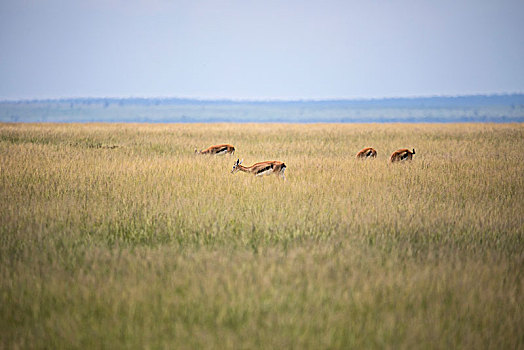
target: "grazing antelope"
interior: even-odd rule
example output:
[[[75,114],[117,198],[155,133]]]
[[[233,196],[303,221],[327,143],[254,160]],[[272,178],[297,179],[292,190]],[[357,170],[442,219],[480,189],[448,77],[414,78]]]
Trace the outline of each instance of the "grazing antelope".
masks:
[[[390,162],[395,162],[407,160],[412,160],[413,156],[415,153],[415,149],[412,150],[414,151],[407,150],[409,149],[399,149],[392,154],[390,158]]]
[[[363,149],[356,154],[356,158],[359,159],[377,158],[377,152],[374,148],[370,147],[368,147]]]
[[[267,161],[256,163],[249,167],[245,167],[241,165],[243,160],[237,159],[233,166],[231,173],[233,174],[239,171],[243,171],[244,172],[253,174],[256,176],[261,176],[268,175],[272,174],[279,175],[285,180],[284,172],[287,166],[283,162],[277,161]]]
[[[233,146],[229,144],[220,144],[222,145],[217,145],[211,146],[205,150],[199,151],[198,152],[195,148],[195,153],[200,154],[209,154],[213,155],[230,154],[234,154],[235,150],[234,146]]]

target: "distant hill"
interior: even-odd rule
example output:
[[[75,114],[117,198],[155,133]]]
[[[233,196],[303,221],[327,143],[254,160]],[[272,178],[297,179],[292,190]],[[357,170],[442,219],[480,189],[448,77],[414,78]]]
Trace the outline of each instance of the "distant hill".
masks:
[[[331,123],[434,122],[438,123],[457,122],[524,122],[524,94],[509,94],[507,95],[480,95],[449,97],[392,98],[382,99],[338,100],[252,101],[206,100],[171,98],[84,98],[45,100],[0,101],[0,122],[138,122],[161,123],[224,122],[280,122],[303,123]]]

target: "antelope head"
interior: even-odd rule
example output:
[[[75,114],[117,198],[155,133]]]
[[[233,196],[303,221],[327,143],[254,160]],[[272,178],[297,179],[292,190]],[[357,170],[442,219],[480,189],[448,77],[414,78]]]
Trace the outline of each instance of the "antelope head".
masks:
[[[243,160],[242,160],[236,159],[238,160],[234,163],[231,173],[233,174],[237,172],[238,170],[239,172],[239,167],[237,166],[241,165]]]

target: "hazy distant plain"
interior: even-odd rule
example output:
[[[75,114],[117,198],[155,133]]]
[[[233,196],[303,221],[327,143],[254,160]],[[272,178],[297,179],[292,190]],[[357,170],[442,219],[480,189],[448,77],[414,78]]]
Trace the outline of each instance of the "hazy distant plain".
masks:
[[[524,94],[507,95],[409,98],[362,100],[290,101],[252,101],[206,100],[163,98],[152,99],[138,98],[117,99],[113,98],[96,99],[92,98],[34,101],[8,101],[0,102],[0,121],[7,122],[142,122],[161,123],[214,122],[271,122],[312,123],[417,122],[497,122],[524,122]]]

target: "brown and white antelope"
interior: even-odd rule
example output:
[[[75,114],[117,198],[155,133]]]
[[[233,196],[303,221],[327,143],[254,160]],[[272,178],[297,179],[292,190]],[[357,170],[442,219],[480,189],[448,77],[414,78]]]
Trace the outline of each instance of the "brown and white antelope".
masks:
[[[390,162],[396,162],[408,160],[412,160],[413,156],[415,153],[415,149],[412,150],[414,151],[407,150],[409,149],[399,149],[392,154],[390,158]]]
[[[356,154],[356,158],[359,159],[377,158],[377,152],[374,148],[370,147],[368,147],[363,149]]]
[[[205,150],[199,151],[198,152],[195,148],[195,153],[200,154],[218,155],[227,154],[234,154],[235,150],[234,146],[233,146],[229,144],[220,144],[222,145],[217,145],[211,146]]]
[[[239,171],[243,171],[244,172],[253,174],[256,176],[261,176],[274,174],[279,175],[282,179],[286,179],[284,173],[286,166],[283,162],[277,161],[267,161],[256,163],[249,167],[245,167],[241,165],[243,160],[237,159],[233,166],[231,173],[233,174]]]

